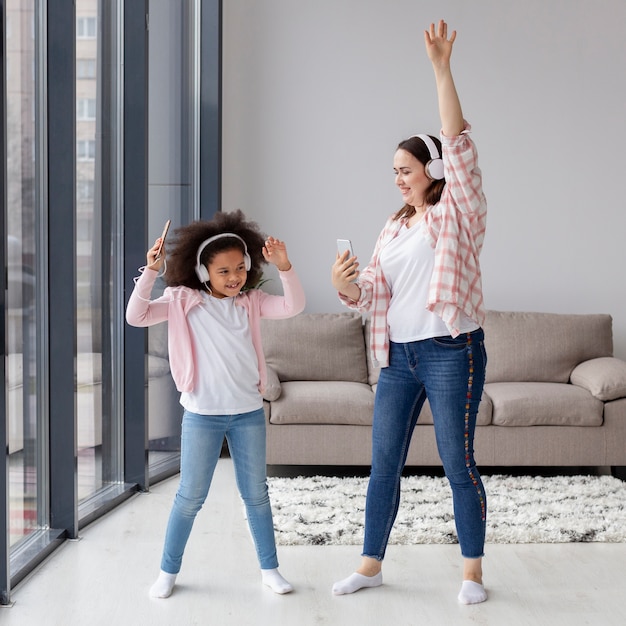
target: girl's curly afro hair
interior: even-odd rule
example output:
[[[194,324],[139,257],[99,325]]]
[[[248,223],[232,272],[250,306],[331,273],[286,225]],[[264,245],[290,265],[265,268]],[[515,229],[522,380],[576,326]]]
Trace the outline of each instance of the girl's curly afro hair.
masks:
[[[197,276],[195,271],[198,249],[205,240],[223,233],[234,233],[245,241],[251,264],[244,289],[255,288],[262,279],[263,265],[267,264],[261,252],[267,238],[255,222],[248,221],[241,210],[230,212],[218,212],[211,221],[196,221],[176,229],[174,239],[167,252],[167,269],[164,278],[168,286],[185,286],[193,289],[204,290],[204,285]],[[239,239],[226,237],[217,240],[206,246],[201,255],[201,263],[207,265],[217,253],[235,249],[245,252],[243,244]]]

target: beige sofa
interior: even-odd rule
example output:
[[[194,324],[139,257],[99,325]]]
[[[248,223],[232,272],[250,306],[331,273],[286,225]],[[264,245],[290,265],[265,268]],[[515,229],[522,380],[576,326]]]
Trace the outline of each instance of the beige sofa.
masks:
[[[486,382],[478,417],[475,446],[477,464],[484,466],[607,466],[626,467],[626,362],[612,356],[612,317],[600,314],[580,315],[489,311],[484,326],[488,360]],[[378,372],[369,358],[369,321],[355,312],[332,314],[303,314],[287,320],[262,320],[262,333],[269,373],[264,405],[267,418],[267,460],[269,465],[369,465],[371,460],[371,423]],[[406,464],[413,466],[440,466],[428,402],[419,417]]]

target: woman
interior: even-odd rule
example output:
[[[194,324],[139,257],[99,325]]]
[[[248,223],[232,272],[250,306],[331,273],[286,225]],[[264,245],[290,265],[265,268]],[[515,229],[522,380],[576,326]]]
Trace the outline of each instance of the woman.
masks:
[[[486,206],[475,147],[469,135],[470,127],[464,118],[449,64],[456,31],[448,38],[447,24],[442,20],[425,32],[425,47],[434,71],[442,127],[440,139],[420,134],[400,142],[394,157],[394,172],[405,205],[389,218],[379,237],[370,264],[359,274],[355,257],[346,252],[338,256],[332,268],[332,282],[346,306],[372,313],[372,357],[381,365],[373,419],[373,458],[366,505],[364,546],[361,565],[355,573],[334,585],[333,593],[339,595],[382,584],[382,562],[400,501],[400,482],[413,430],[426,397],[432,411],[439,456],[452,489],[456,527],[464,563],[462,587],[458,597],[463,604],[483,602],[487,597],[481,580],[486,518],[486,496],[473,456],[474,429],[484,382],[486,359],[481,326],[484,316],[479,257],[485,232]]]

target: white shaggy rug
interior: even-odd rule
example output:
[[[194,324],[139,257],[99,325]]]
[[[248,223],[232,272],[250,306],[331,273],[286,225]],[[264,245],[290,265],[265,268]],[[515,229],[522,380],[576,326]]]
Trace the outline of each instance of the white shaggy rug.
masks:
[[[572,476],[540,477],[495,475],[483,477],[488,504],[487,543],[626,542],[626,483],[610,476]],[[360,545],[363,540],[364,509],[368,478],[341,478],[316,476],[291,478],[269,477],[268,481],[276,531],[276,540],[279,545]],[[390,539],[390,544],[406,545],[417,544],[457,543],[450,488],[446,478],[423,476],[403,477],[400,509]]]

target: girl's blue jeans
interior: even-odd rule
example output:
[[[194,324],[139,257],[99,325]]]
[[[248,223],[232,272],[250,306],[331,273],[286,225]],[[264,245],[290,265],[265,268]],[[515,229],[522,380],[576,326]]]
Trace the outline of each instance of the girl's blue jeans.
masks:
[[[486,496],[474,459],[473,441],[477,415],[485,378],[486,355],[482,328],[453,338],[448,336],[401,344],[391,342],[389,366],[381,369],[375,400],[372,441],[373,445],[371,474],[367,492],[363,556],[382,560],[399,505],[401,476],[406,460],[410,442],[423,402],[428,398],[432,413],[439,456],[452,490],[455,522],[462,555],[466,558],[479,558],[483,556],[486,522]]]
[[[161,570],[174,575],[179,572],[185,547],[196,516],[207,496],[215,468],[220,455],[223,441],[226,436],[233,462],[237,486],[246,508],[248,522],[254,542],[261,569],[272,569],[278,567],[272,516],[266,477],[266,435],[264,410],[260,409],[249,413],[233,415],[201,415],[184,411],[182,425],[180,482],[169,518],[161,564]]]

